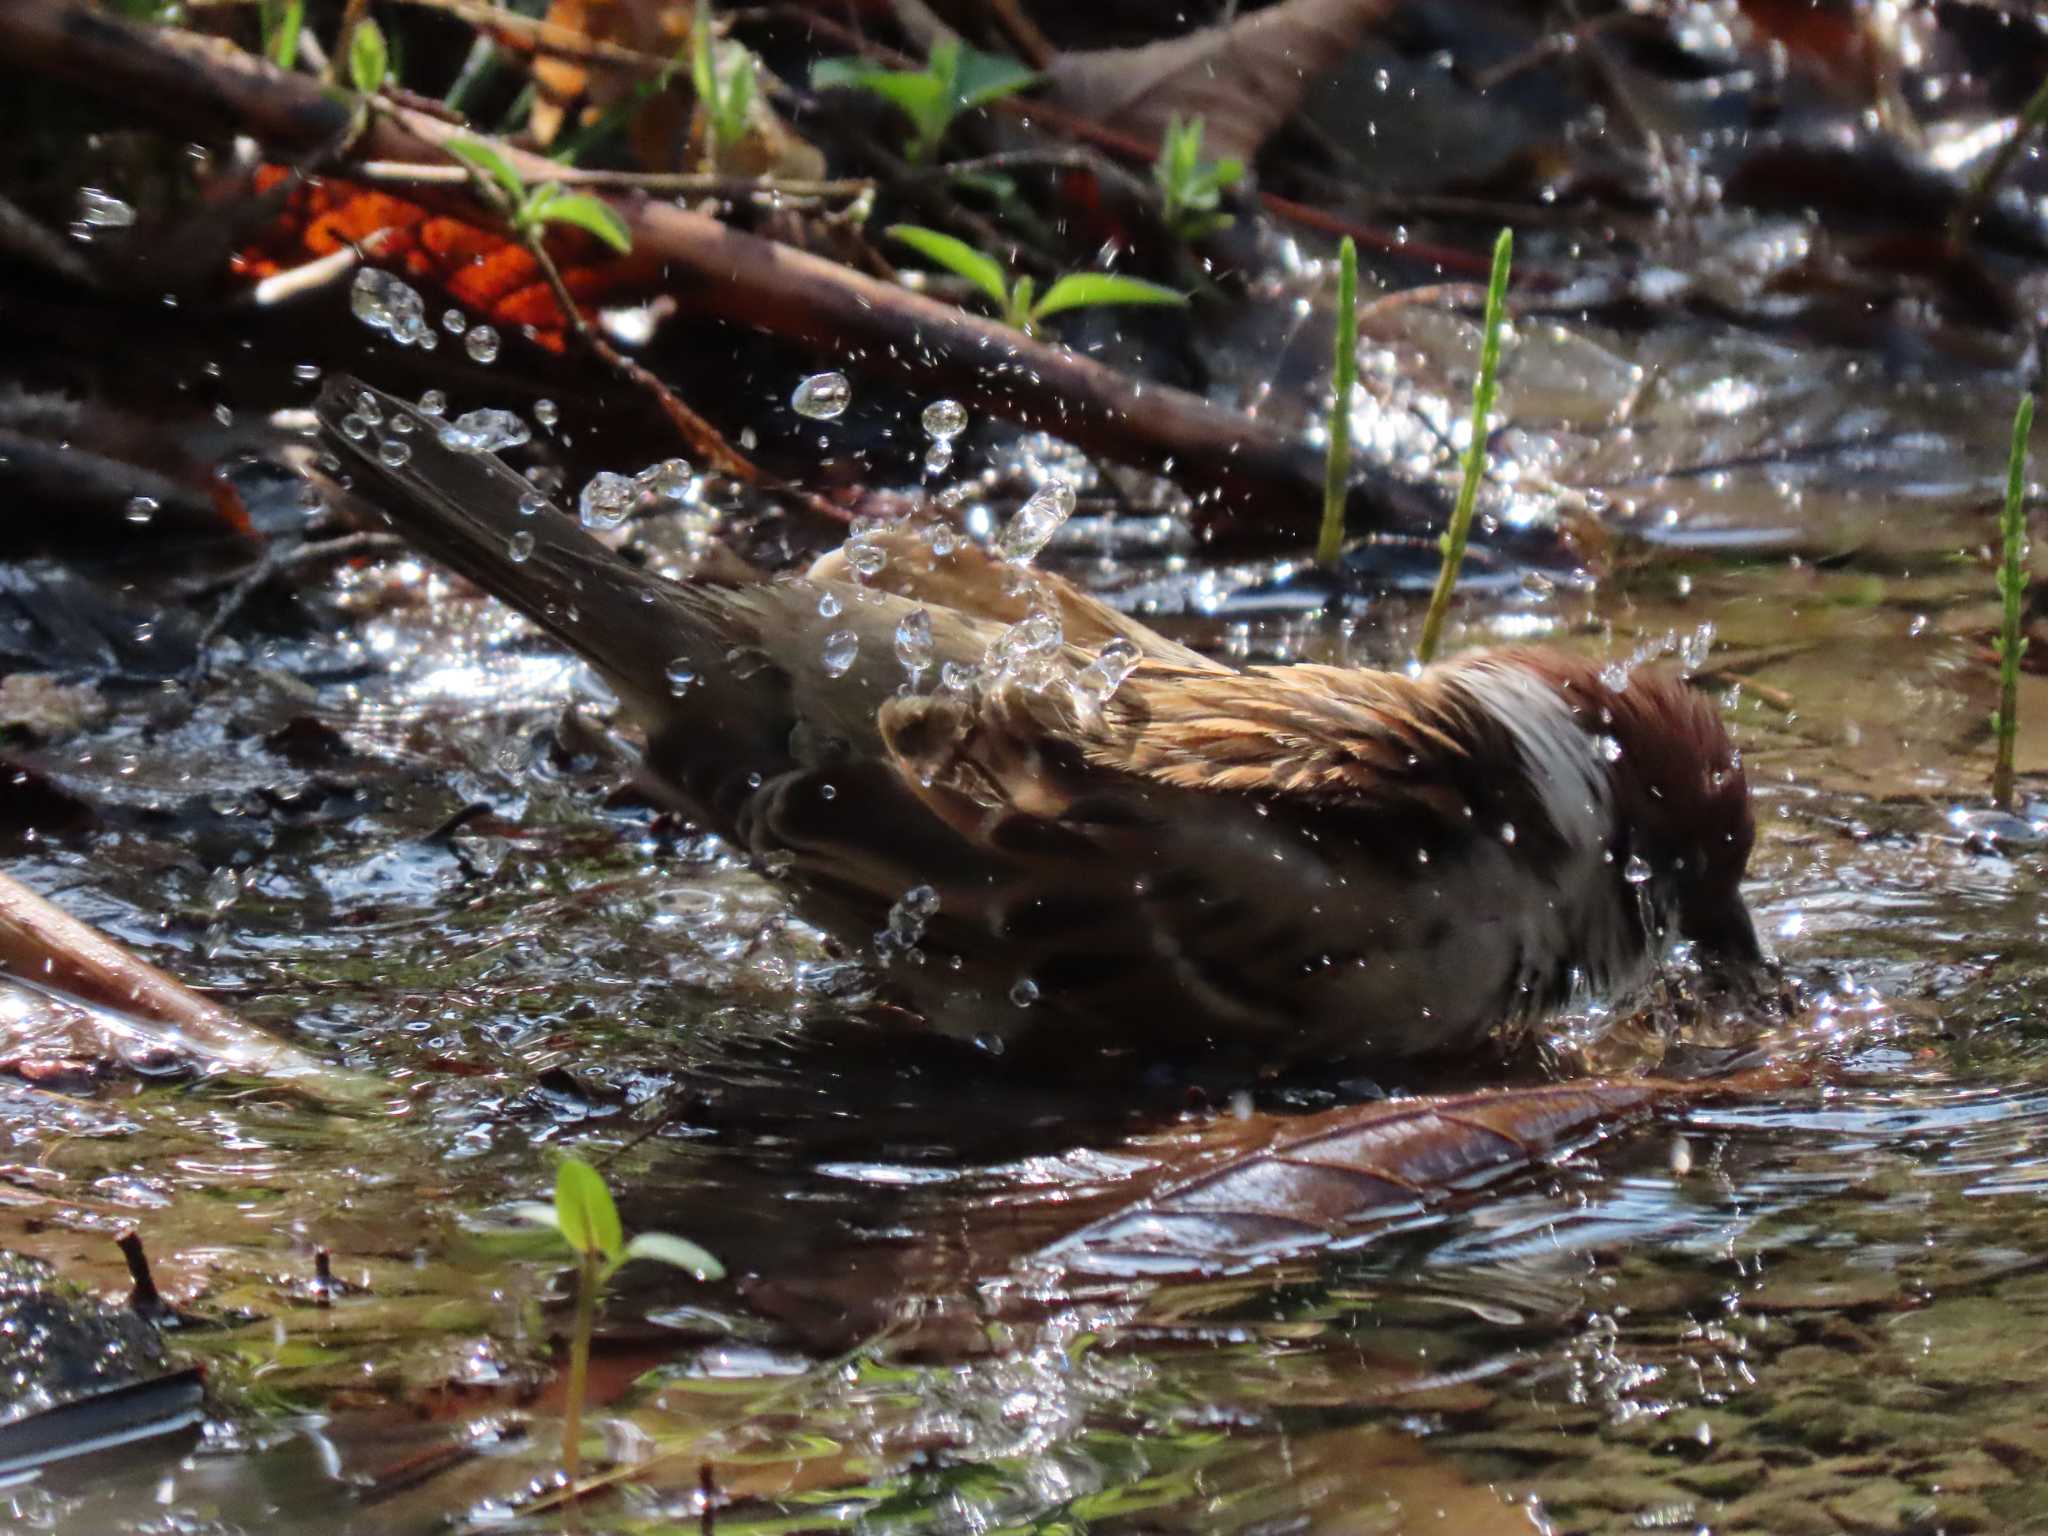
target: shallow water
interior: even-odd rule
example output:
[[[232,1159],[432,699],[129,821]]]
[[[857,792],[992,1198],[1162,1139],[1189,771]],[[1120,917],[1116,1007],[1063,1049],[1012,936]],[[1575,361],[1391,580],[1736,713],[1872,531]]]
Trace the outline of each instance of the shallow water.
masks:
[[[22,759],[97,814],[0,847],[17,874],[238,1009],[389,1085],[374,1108],[330,1114],[265,1084],[173,1076],[147,1051],[67,1095],[0,1087],[0,1237],[113,1296],[124,1287],[110,1235],[139,1225],[165,1290],[205,1321],[175,1341],[209,1366],[213,1409],[204,1439],[0,1491],[13,1527],[73,1532],[556,1528],[557,1514],[512,1511],[553,1476],[562,1277],[552,1264],[494,1258],[473,1231],[496,1207],[544,1194],[557,1147],[605,1158],[629,1225],[686,1232],[726,1260],[731,1284],[629,1269],[607,1320],[594,1384],[618,1492],[585,1508],[590,1530],[694,1529],[709,1486],[722,1530],[1880,1532],[2048,1529],[2048,1217],[2048,1029],[2038,1015],[2046,842],[1974,815],[1988,774],[1990,509],[2011,393],[2001,382],[1903,381],[1759,339],[1526,326],[1508,378],[1497,513],[1566,490],[1633,539],[1602,586],[1511,580],[1469,609],[1455,643],[1548,636],[1620,659],[1680,651],[1722,689],[1755,785],[1763,834],[1749,889],[1761,925],[1809,1004],[1773,1050],[1818,1058],[1816,1080],[1638,1121],[1470,1195],[1234,1272],[1043,1292],[990,1234],[1117,1189],[1145,1160],[1133,1138],[1213,1113],[1178,1097],[1014,1080],[990,1062],[913,1043],[862,1015],[872,979],[786,915],[772,888],[710,841],[613,792],[622,761],[595,730],[560,749],[563,707],[602,701],[590,679],[502,611],[403,557],[318,580],[339,617],[288,639],[232,641],[198,690],[108,689],[105,718]],[[1396,596],[1355,608],[1347,633],[1231,595],[1275,573],[1161,555],[1069,549],[1068,568],[1226,654],[1402,658],[1421,606]],[[1547,1041],[1552,1072],[1644,1072],[1743,1039],[1739,1020],[1563,1019]],[[1401,461],[1420,415],[1451,431],[1459,338],[1383,342],[1441,362],[1363,434]],[[93,1021],[7,991],[10,1056],[104,1056]],[[2048,771],[2048,686],[2026,679],[2021,767]],[[1261,1093],[1258,1110],[1315,1109],[1367,1086],[1292,1082]],[[306,1286],[321,1246],[347,1290],[319,1307]],[[1401,327],[1467,326],[1417,308]]]

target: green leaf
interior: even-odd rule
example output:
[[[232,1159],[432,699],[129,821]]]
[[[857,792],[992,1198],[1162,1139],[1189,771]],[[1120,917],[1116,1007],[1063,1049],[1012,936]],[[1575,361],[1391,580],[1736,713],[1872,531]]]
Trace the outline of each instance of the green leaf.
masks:
[[[557,188],[555,194],[530,211],[529,216],[533,222],[568,224],[585,230],[622,255],[630,253],[632,246],[631,233],[621,216],[606,202],[599,198],[584,194],[567,194]]]
[[[865,61],[856,57],[840,57],[817,60],[813,63],[809,78],[811,88],[815,91],[850,88],[857,89],[867,88],[868,76],[880,73]]]
[[[1186,305],[1189,297],[1180,291],[1157,284],[1112,273],[1087,272],[1066,275],[1054,283],[1032,311],[1033,319],[1076,308],[1125,305]]]
[[[662,1232],[647,1232],[636,1235],[626,1246],[623,1257],[628,1260],[647,1260],[663,1263],[690,1273],[700,1280],[713,1281],[724,1278],[725,1270],[718,1260],[702,1247],[682,1237]]]
[[[1018,277],[1008,296],[1003,315],[1009,324],[1021,330],[1030,331],[1035,315],[1032,303],[1036,293],[1036,280],[1028,274]]]
[[[715,128],[724,144],[736,143],[745,132],[756,82],[757,62],[750,53],[743,53],[729,80],[724,99],[720,104]]]
[[[1006,56],[982,52],[963,45],[958,48],[957,66],[952,72],[952,96],[959,110],[970,110],[1029,87],[1039,80],[1037,72]],[[937,62],[939,50],[935,48],[932,56]]]
[[[1005,305],[1007,296],[1004,270],[996,260],[955,237],[925,227],[899,224],[890,227],[886,234],[976,285],[1000,308]]]
[[[496,181],[518,205],[526,200],[526,192],[523,180],[505,157],[491,145],[473,139],[453,138],[444,142],[443,147],[449,154],[473,166]]]
[[[350,38],[349,63],[351,78],[358,92],[366,95],[375,92],[383,85],[389,70],[388,48],[383,33],[373,18],[364,15],[360,20]]]
[[[556,1222],[562,1234],[572,1248],[584,1256],[596,1254],[616,1258],[623,1250],[623,1231],[616,1207],[601,1174],[587,1162],[573,1157],[565,1158],[558,1171],[555,1193]]]
[[[873,72],[861,82],[867,89],[899,108],[912,120],[918,146],[927,149],[934,146],[943,135],[952,118],[952,106],[943,83],[929,74],[902,72]]]
[[[1016,179],[999,173],[955,170],[951,174],[952,184],[959,189],[983,193],[998,204],[1015,201],[1018,191]]]
[[[708,112],[713,109],[717,92],[712,59],[711,40],[712,32],[709,9],[704,0],[699,0],[692,22],[689,40],[691,59],[691,77],[695,94]]]
[[[265,56],[280,69],[291,70],[295,66],[300,35],[304,20],[304,0],[265,0],[260,11]]]

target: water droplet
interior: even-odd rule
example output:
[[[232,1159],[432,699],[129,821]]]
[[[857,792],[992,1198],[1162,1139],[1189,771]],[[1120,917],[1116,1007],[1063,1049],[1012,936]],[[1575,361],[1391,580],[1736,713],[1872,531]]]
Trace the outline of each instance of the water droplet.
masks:
[[[870,579],[879,574],[887,564],[887,551],[878,544],[860,540],[848,542],[845,551],[847,562],[861,578]]]
[[[1036,982],[1030,978],[1026,977],[1016,981],[1010,989],[1008,994],[1010,1002],[1018,1008],[1029,1008],[1039,1000],[1040,990]]]
[[[532,408],[534,419],[544,428],[552,429],[556,425],[559,418],[558,406],[550,399],[542,398],[535,401]]]
[[[667,666],[665,675],[672,695],[679,697],[685,694],[698,680],[693,660],[687,656],[674,658]]]
[[[463,342],[469,358],[478,363],[487,365],[494,362],[500,353],[500,338],[496,330],[488,325],[478,325],[467,332]]]
[[[301,363],[294,366],[293,374],[296,381],[309,384],[318,381],[321,376],[321,368],[315,363]]]
[[[532,555],[536,547],[537,541],[535,534],[529,530],[521,530],[514,533],[508,541],[507,550],[508,558],[515,563],[523,563]]]
[[[930,917],[938,911],[941,899],[935,889],[927,884],[909,889],[891,908],[887,918],[888,936],[904,948],[916,944],[923,938]]]
[[[1597,749],[1604,760],[1611,763],[1620,760],[1623,754],[1621,744],[1613,736],[1603,735],[1597,738]]]
[[[395,436],[381,440],[378,447],[378,457],[386,467],[397,468],[408,462],[412,455],[412,447],[408,444]]]
[[[423,345],[435,338],[427,325],[421,295],[401,279],[379,268],[366,266],[358,269],[352,283],[350,299],[352,313],[361,323],[385,333],[401,345]]]
[[[927,610],[919,608],[906,615],[897,627],[894,641],[896,654],[900,662],[912,675],[913,680],[932,665],[934,658],[933,630],[931,616]]]
[[[810,376],[802,380],[791,397],[791,407],[801,415],[817,420],[832,420],[843,414],[852,400],[850,382],[843,373],[827,372]]]
[[[1638,855],[1630,855],[1624,867],[1624,878],[1632,884],[1640,885],[1649,881],[1653,875],[1648,863]]]
[[[158,512],[160,504],[156,498],[144,495],[138,495],[128,500],[125,506],[124,513],[126,520],[132,524],[146,525],[152,521]]]
[[[1513,845],[1517,840],[1517,831],[1513,823],[1503,823],[1500,830],[1500,840],[1507,845]]]
[[[1029,565],[1046,546],[1071,514],[1076,503],[1073,489],[1063,481],[1052,480],[1035,492],[1016,512],[997,538],[995,549],[1000,558],[1013,564]]]
[[[682,502],[690,499],[693,482],[692,468],[687,461],[679,458],[671,458],[642,471],[637,479],[653,494],[669,501]]]
[[[1119,638],[1108,642],[1091,662],[1077,673],[1070,683],[1077,705],[1087,712],[1098,712],[1143,659],[1138,646],[1128,640]]]
[[[429,389],[421,395],[417,407],[422,416],[437,417],[444,415],[447,408],[447,401],[444,393],[437,389]]]
[[[517,504],[517,509],[520,515],[529,517],[538,515],[547,504],[544,498],[537,492],[529,491],[522,494]]]
[[[80,187],[77,191],[78,221],[90,229],[130,227],[136,223],[136,210],[123,200],[96,188]]]
[[[932,443],[926,453],[924,460],[924,469],[927,474],[936,476],[943,473],[950,467],[953,457],[953,448],[951,442],[942,440]]]
[[[842,676],[851,669],[857,657],[859,646],[858,634],[851,630],[839,630],[831,633],[826,638],[821,656],[821,665],[827,674],[834,677]]]
[[[822,590],[818,600],[817,611],[820,616],[828,619],[836,617],[843,611],[843,604],[836,594],[829,590]]]
[[[370,424],[360,416],[352,413],[343,417],[340,424],[341,432],[352,441],[362,442],[370,433]]]
[[[418,429],[421,420],[417,416],[401,413],[393,416],[389,423],[391,430],[401,435],[409,435]]]
[[[441,445],[455,451],[494,452],[531,442],[532,431],[521,418],[511,411],[495,408],[468,411],[440,429],[439,437]]]
[[[624,523],[638,499],[638,488],[630,477],[607,471],[594,476],[579,495],[579,519],[586,528],[602,531],[615,529]]]
[[[468,328],[468,319],[460,309],[451,308],[444,312],[441,322],[443,328],[450,336],[462,337]]]
[[[976,675],[974,667],[956,661],[949,661],[942,664],[940,670],[940,684],[946,691],[958,693],[965,692],[974,686]]]
[[[921,424],[928,435],[941,442],[946,442],[964,432],[968,420],[965,408],[956,400],[942,399],[927,404],[921,415]]]
[[[355,412],[372,426],[381,425],[385,419],[380,398],[373,391],[363,390],[358,392],[355,402]]]

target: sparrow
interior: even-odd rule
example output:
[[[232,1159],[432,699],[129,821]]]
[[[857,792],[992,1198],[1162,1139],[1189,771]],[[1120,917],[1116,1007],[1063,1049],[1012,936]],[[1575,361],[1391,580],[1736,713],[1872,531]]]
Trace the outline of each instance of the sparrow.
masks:
[[[876,959],[895,997],[940,1030],[1069,1071],[1092,1061],[1231,1057],[1269,1068],[1339,1059],[1381,1068],[1417,1056],[1465,1052],[1578,996],[1612,994],[1646,979],[1676,936],[1713,966],[1752,967],[1763,959],[1739,888],[1755,833],[1742,763],[1713,707],[1678,677],[1646,667],[1616,681],[1587,659],[1538,647],[1477,650],[1410,674],[1325,665],[1227,666],[1179,644],[1056,577],[986,550],[941,523],[869,528],[798,576],[673,581],[638,567],[556,510],[495,456],[443,446],[433,420],[351,379],[336,378],[318,402],[325,434],[388,523],[429,555],[511,605],[600,672],[646,735],[642,775],[665,799],[782,882],[805,920]]]

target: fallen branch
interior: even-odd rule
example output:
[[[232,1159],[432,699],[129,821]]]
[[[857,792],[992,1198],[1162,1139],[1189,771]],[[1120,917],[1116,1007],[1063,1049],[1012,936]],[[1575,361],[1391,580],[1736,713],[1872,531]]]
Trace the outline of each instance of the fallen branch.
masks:
[[[1074,352],[1032,341],[1013,330],[817,257],[730,228],[710,217],[645,197],[617,197],[612,202],[630,230],[636,254],[663,262],[674,295],[702,313],[806,345],[828,347],[851,366],[1058,436],[1104,458],[1169,475],[1204,501],[1205,508],[1268,534],[1306,535],[1320,507],[1320,455],[1267,424],[1172,387],[1142,383]],[[352,105],[329,97],[316,82],[192,35],[122,23],[80,0],[0,0],[0,58],[65,79],[110,105],[177,132],[205,137],[251,135],[278,153],[307,154],[347,143],[349,156],[388,162],[445,163],[442,145],[462,130],[406,107],[383,108],[350,140]],[[1446,508],[1436,489],[1369,472],[1351,490],[1352,525],[1413,533],[1438,530]],[[507,146],[496,146],[521,176],[545,180],[553,165]]]
[[[317,1099],[361,1102],[373,1088],[367,1079],[329,1065],[250,1026],[7,875],[0,872],[0,971],[42,988],[96,1005],[117,1015],[139,1017],[165,1027],[164,1041],[236,1071],[283,1081]]]

